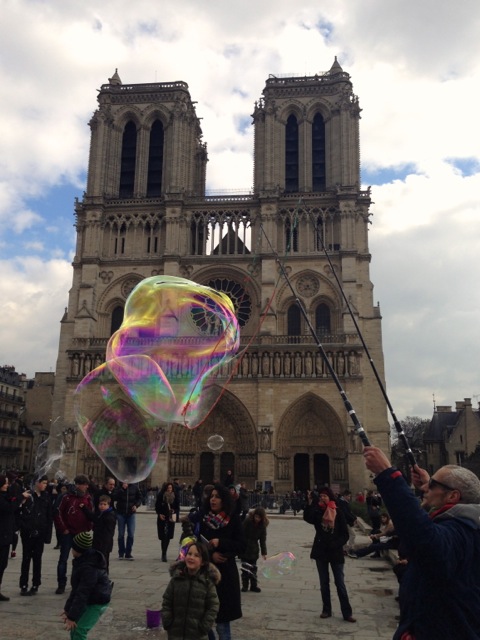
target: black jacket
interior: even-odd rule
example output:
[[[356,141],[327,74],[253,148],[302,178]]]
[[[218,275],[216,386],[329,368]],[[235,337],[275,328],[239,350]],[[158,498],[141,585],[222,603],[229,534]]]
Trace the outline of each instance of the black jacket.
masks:
[[[132,509],[133,505],[137,508],[141,506],[142,502],[142,496],[137,484],[129,484],[126,489],[119,487],[114,493],[115,510],[122,515],[130,515],[133,513]]]
[[[209,550],[211,563],[213,554],[216,550],[227,558],[226,562],[215,565],[221,574],[221,579],[217,586],[217,592],[220,603],[220,608],[216,621],[221,623],[235,620],[242,617],[240,585],[237,565],[235,559],[237,555],[242,556],[245,550],[245,543],[242,524],[237,515],[232,515],[228,524],[218,529],[209,528],[202,519],[202,511],[190,515],[192,522],[200,521],[200,533],[207,541],[216,537],[220,540],[218,548]]]
[[[87,516],[93,523],[93,548],[105,554],[107,554],[111,552],[113,548],[113,543],[117,519],[115,512],[111,507],[104,511],[99,511],[93,512],[89,510],[85,512]]]
[[[0,546],[10,545],[12,541],[15,530],[16,532],[15,513],[18,508],[18,503],[16,499],[12,497],[6,492],[0,491]]]
[[[50,495],[45,491],[39,495],[34,491],[29,499],[22,504],[20,510],[20,529],[22,537],[29,538],[42,538],[44,543],[48,544],[51,542],[53,522],[53,509]]]
[[[335,523],[333,531],[328,531],[323,528],[322,523],[324,512],[318,505],[305,505],[303,517],[305,521],[314,526],[316,532],[310,556],[313,559],[320,560],[334,564],[344,564],[345,560],[343,550],[343,545],[347,543],[349,536],[347,525],[341,509],[336,509]]]
[[[80,556],[73,560],[71,582],[72,590],[70,595],[65,604],[64,609],[69,619],[74,621],[78,621],[85,611],[88,605],[101,604],[106,604],[110,602],[112,586],[107,573],[105,560],[101,552],[94,549],[89,549]]]

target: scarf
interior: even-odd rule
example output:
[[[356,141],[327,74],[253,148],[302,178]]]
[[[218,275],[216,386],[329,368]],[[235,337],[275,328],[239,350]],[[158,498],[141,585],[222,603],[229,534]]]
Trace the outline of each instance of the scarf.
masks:
[[[432,510],[429,514],[429,517],[432,519],[450,509],[455,506],[455,504],[449,503],[448,503],[437,509]]]
[[[230,521],[230,517],[223,511],[215,514],[211,511],[204,516],[204,521],[207,526],[212,529],[216,530],[222,528],[227,525]]]
[[[163,497],[164,503],[165,501],[168,505],[172,505],[175,499],[175,495],[174,492],[165,492]]]
[[[333,532],[335,526],[336,512],[336,503],[333,501],[329,501],[328,505],[320,505],[324,513],[322,520],[322,527],[325,531]]]

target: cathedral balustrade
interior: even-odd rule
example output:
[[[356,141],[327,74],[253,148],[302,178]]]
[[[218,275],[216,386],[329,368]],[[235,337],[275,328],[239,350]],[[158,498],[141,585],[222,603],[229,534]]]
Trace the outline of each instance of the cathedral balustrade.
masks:
[[[309,336],[258,336],[255,340],[255,346],[249,348],[246,352],[241,348],[247,346],[248,338],[243,338],[238,357],[220,366],[215,373],[218,378],[284,378],[324,378],[329,376],[329,369],[313,338]],[[165,347],[173,345],[179,348],[174,350],[170,348],[163,353],[163,367],[165,375],[171,380],[178,379],[187,379],[197,372],[199,368],[198,358],[189,353],[190,347],[202,344],[207,340],[211,343],[212,338],[204,337],[188,337],[180,339],[168,338],[133,340],[136,352],[140,342],[146,353],[161,343]],[[361,377],[361,351],[358,345],[358,336],[341,335],[327,336],[321,342],[331,367],[339,377]],[[105,361],[105,351],[91,348],[100,346],[99,341],[106,345],[107,340],[93,339],[83,339],[83,349],[70,350],[69,355],[70,369],[68,378],[78,381]],[[166,353],[170,354],[167,359]]]

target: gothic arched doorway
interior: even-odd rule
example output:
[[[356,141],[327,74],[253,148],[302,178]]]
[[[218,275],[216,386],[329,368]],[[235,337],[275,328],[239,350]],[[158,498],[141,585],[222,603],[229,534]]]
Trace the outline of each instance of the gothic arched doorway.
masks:
[[[254,423],[247,409],[237,397],[229,391],[224,391],[216,406],[203,423],[196,429],[190,430],[180,425],[174,425],[169,433],[168,450],[169,455],[168,468],[168,475],[188,484],[193,484],[199,477],[205,482],[211,480],[223,480],[227,470],[231,468],[236,482],[245,481],[248,488],[253,489],[257,475],[257,461],[258,439]],[[222,435],[225,444],[218,450],[211,452],[207,443],[211,435]]]
[[[320,486],[327,484],[344,484],[347,476],[346,462],[347,456],[347,445],[344,427],[334,409],[323,399],[312,393],[307,393],[290,406],[281,421],[278,434],[276,452],[276,479],[280,490],[302,489],[312,488],[316,484]]]

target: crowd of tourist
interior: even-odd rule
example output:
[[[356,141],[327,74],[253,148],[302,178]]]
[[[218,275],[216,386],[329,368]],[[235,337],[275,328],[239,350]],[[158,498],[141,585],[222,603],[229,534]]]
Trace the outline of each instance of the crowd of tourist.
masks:
[[[356,510],[352,506],[353,495],[348,489],[336,496],[328,485],[304,492],[294,491],[280,499],[272,492],[248,492],[243,482],[236,486],[231,472],[222,482],[206,485],[200,480],[190,488],[180,486],[177,479],[143,495],[137,484],[117,482],[111,476],[99,487],[83,474],[76,476],[72,484],[49,482],[45,475],[27,480],[13,472],[0,475],[0,603],[10,600],[1,590],[1,581],[9,559],[17,556],[17,544],[21,539],[22,557],[19,575],[20,596],[37,596],[42,582],[42,557],[45,544],[50,544],[55,530],[58,552],[56,593],[62,595],[67,588],[69,554],[74,556],[70,578],[71,589],[61,616],[72,640],[84,639],[108,605],[113,588],[109,576],[109,559],[116,543],[119,560],[133,561],[136,511],[154,493],[162,561],[167,562],[168,545],[175,536],[175,524],[183,520],[182,529],[190,533],[181,555],[176,550],[170,570],[171,580],[163,597],[164,625],[170,639],[178,638],[179,616],[189,621],[189,638],[231,640],[231,622],[242,617],[241,591],[261,592],[257,575],[257,559],[267,557],[267,510],[286,510],[285,503],[315,529],[310,556],[317,566],[321,598],[321,619],[332,617],[331,571],[344,621],[356,623],[345,583],[344,570],[346,557],[358,558],[397,549],[398,561],[394,569],[399,582],[399,624],[393,640],[419,640],[436,637],[480,638],[480,577],[476,569],[480,555],[480,481],[472,472],[454,465],[443,466],[432,476],[417,466],[411,470],[416,493],[379,448],[365,447],[364,455],[367,468],[374,473],[377,491],[359,492],[354,500],[365,505],[371,525],[371,543],[363,548],[355,544]],[[190,493],[193,498],[182,518],[180,507]]]

